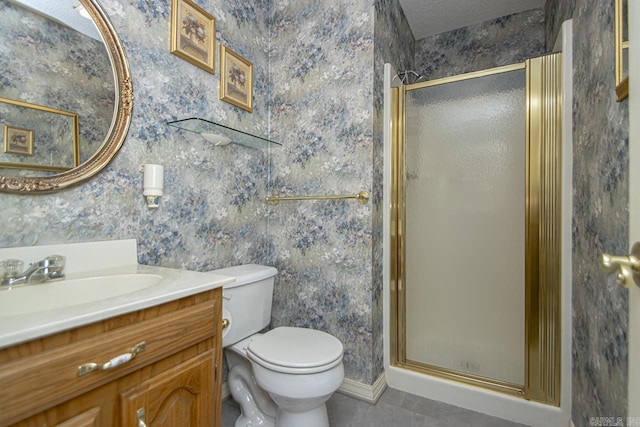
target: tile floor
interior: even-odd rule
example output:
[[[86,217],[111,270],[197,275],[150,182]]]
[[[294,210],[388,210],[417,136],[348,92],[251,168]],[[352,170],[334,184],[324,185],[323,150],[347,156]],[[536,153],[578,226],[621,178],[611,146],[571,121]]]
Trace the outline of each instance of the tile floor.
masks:
[[[372,405],[368,403],[339,393],[334,394],[327,404],[331,427],[527,427],[522,424],[515,423],[409,394],[393,389],[387,388],[376,405]],[[239,406],[230,398],[223,402],[223,427],[234,427],[234,422],[240,412]]]

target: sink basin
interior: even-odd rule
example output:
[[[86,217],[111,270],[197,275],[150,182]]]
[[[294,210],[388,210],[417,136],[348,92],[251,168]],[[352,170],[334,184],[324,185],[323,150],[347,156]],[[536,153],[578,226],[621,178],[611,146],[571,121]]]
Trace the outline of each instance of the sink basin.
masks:
[[[154,274],[120,274],[116,275],[100,276],[49,282],[40,284],[20,286],[0,292],[0,317],[6,317],[63,308],[110,298],[134,292],[160,283],[164,277]]]

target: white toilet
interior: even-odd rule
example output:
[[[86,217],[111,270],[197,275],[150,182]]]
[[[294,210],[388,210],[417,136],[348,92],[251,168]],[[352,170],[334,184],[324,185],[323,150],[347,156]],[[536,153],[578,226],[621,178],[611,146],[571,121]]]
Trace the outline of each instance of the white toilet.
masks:
[[[344,377],[342,344],[338,339],[327,333],[311,329],[290,327],[279,327],[262,334],[258,333],[270,323],[275,268],[251,264],[216,270],[218,274],[235,277],[237,282],[223,287],[223,318],[229,322],[223,333],[223,345],[229,368],[227,381],[233,397],[241,408],[241,414],[236,421],[235,427],[329,427],[325,403],[340,386]]]

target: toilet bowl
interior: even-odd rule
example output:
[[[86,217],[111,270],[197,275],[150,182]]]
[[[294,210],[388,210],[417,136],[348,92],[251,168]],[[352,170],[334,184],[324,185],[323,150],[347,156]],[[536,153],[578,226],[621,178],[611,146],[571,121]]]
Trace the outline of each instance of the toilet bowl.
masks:
[[[281,427],[329,427],[328,418],[325,403],[340,386],[344,377],[342,358],[343,354],[343,346],[335,337],[320,331],[303,328],[279,327],[255,339],[248,345],[246,353],[252,365],[256,383],[262,389],[267,391],[278,407],[274,425]]]
[[[234,427],[329,427],[327,412],[325,403],[340,386],[344,377],[342,342],[328,333],[307,328],[279,327],[262,334],[258,332],[264,329],[270,322],[274,277],[277,272],[274,268],[257,265],[245,265],[216,270],[218,274],[235,277],[236,282],[223,287],[223,313],[228,325],[223,332],[223,345],[229,368],[227,381],[233,397],[240,406],[241,412]]]

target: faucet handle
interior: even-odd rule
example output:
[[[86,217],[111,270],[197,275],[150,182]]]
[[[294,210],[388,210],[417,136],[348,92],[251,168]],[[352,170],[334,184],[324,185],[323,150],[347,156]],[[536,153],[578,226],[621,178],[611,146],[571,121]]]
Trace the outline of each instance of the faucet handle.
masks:
[[[55,267],[64,268],[66,263],[66,257],[61,255],[49,255],[51,256],[47,256],[44,260],[46,265],[50,267]]]
[[[6,259],[1,261],[0,262],[0,284],[8,283],[10,279],[14,279],[18,277],[22,274],[24,263],[22,260],[14,259]]]
[[[66,263],[66,257],[59,255],[51,255],[42,260],[43,268],[43,272],[47,275],[47,280],[60,279],[65,277],[64,270]]]

